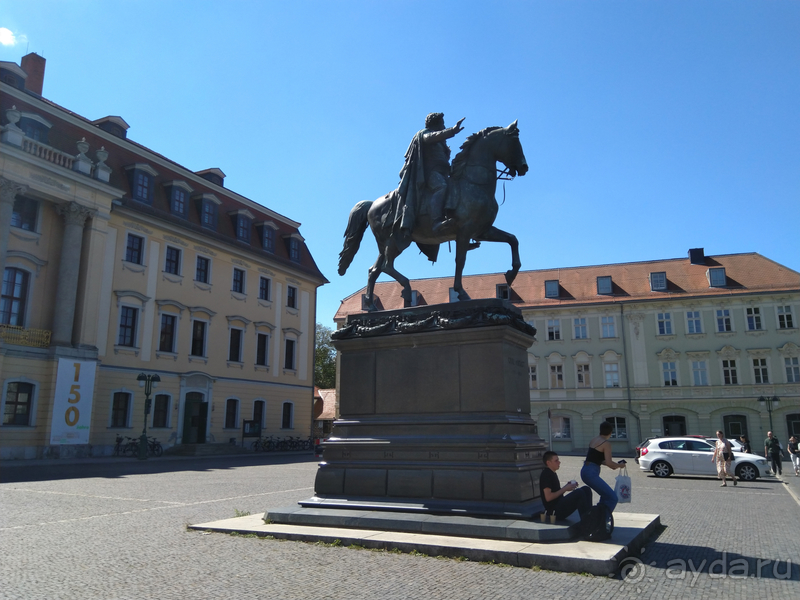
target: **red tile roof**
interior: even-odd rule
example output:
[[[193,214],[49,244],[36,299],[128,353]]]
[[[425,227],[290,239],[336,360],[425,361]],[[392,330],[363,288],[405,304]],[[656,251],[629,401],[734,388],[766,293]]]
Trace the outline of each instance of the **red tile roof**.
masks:
[[[553,269],[520,272],[510,290],[510,300],[519,308],[543,308],[568,305],[586,305],[637,301],[682,299],[693,297],[746,294],[781,291],[800,292],[800,274],[757,253],[705,256],[705,264],[691,264],[688,258]],[[411,285],[420,297],[419,303],[429,305],[448,302],[453,279],[452,275],[446,277],[412,280]],[[496,297],[496,285],[505,284],[504,273],[464,276],[464,288],[473,299]],[[400,284],[393,282],[376,283],[375,292],[380,301],[379,308],[391,310],[403,308]],[[343,322],[347,315],[361,312],[361,297],[367,288],[363,288],[343,300],[334,318],[338,322]],[[708,268],[724,267],[727,281],[726,287],[710,287],[707,277]],[[653,272],[666,272],[667,291],[651,292],[649,274]],[[612,276],[612,294],[597,294],[597,277]],[[545,284],[546,280],[559,280],[559,298],[545,298]]]
[[[315,387],[314,400],[314,420],[332,420],[336,418],[336,389],[320,389]]]

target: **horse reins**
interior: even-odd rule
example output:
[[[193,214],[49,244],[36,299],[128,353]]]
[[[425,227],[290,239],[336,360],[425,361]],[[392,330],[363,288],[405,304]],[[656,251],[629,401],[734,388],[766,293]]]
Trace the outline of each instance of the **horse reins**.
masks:
[[[496,168],[497,175],[496,180],[511,181],[515,177],[510,175],[510,171],[508,167],[501,170]],[[503,183],[503,200],[500,206],[504,205],[506,193],[505,187],[505,183]]]

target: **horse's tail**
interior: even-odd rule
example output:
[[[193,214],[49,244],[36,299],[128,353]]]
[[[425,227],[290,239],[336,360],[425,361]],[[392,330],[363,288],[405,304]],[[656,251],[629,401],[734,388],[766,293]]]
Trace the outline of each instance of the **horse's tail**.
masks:
[[[340,276],[345,274],[346,271],[359,249],[362,238],[368,224],[367,215],[373,201],[364,200],[356,204],[350,213],[348,220],[348,224],[344,235],[345,239],[343,249],[339,256],[339,265],[338,272]]]

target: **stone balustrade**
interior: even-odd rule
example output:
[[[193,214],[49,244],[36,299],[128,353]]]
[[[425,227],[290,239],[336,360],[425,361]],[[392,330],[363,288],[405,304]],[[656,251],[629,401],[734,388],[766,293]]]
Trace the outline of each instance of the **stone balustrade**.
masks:
[[[22,141],[22,150],[37,157],[62,167],[72,170],[75,157],[29,138],[25,137]]]

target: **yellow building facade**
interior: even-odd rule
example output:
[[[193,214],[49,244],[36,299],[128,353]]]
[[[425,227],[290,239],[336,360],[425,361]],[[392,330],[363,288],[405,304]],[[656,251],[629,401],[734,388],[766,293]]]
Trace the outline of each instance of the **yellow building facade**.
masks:
[[[264,435],[309,437],[312,421],[314,340],[316,288],[325,283],[299,231],[300,224],[225,188],[223,172],[217,168],[193,172],[127,138],[128,123],[116,116],[89,121],[41,97],[45,60],[30,54],[20,64],[0,62],[2,140],[0,144],[0,269],[4,274],[0,311],[1,459],[59,456],[108,455],[119,437],[138,437],[144,427],[165,446],[242,443],[243,421],[256,421]],[[151,397],[150,412],[145,416],[145,396],[136,379],[141,372],[161,378]]]

